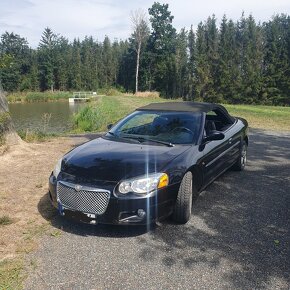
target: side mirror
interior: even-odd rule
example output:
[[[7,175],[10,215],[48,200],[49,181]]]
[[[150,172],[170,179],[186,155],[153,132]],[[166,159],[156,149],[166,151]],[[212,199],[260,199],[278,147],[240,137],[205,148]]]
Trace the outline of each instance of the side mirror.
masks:
[[[113,127],[113,124],[108,124],[107,127],[108,131],[109,130]]]
[[[209,141],[213,141],[220,140],[224,139],[225,137],[224,133],[216,131],[213,131],[212,133],[204,138],[202,143],[205,144],[209,142]]]

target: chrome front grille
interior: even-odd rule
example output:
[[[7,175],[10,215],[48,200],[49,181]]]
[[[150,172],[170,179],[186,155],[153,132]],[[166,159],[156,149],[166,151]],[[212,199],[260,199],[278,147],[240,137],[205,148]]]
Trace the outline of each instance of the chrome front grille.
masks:
[[[102,189],[98,189],[90,187],[78,185],[62,181],[57,182],[57,198],[60,203],[66,208],[83,212],[95,214],[99,215],[103,214],[106,210],[109,202],[110,195],[110,191]]]

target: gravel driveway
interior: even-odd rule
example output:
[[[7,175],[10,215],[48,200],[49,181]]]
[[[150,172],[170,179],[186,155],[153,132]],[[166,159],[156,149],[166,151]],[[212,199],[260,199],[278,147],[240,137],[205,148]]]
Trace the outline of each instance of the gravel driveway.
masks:
[[[25,283],[25,289],[204,289],[290,289],[290,134],[277,133],[253,130],[250,137],[249,158],[247,169],[243,172],[228,171],[203,192],[194,204],[192,217],[189,223],[183,226],[173,224],[169,221],[159,224],[149,231],[139,227],[93,226],[76,224],[56,216],[51,223],[61,231],[59,236],[44,236],[37,252],[27,258],[36,262],[36,267]],[[39,204],[48,202],[47,196],[44,196]]]

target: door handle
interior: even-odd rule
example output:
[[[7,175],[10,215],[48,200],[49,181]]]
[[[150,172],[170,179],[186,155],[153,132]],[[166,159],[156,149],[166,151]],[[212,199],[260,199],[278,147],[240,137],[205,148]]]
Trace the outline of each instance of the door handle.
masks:
[[[229,142],[230,145],[232,142],[232,138],[230,138],[228,142]]]

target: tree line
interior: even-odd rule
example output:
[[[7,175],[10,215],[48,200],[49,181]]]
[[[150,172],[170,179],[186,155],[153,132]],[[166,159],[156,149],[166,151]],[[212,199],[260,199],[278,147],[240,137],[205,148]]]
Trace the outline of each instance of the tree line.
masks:
[[[111,40],[107,35],[101,43],[90,36],[81,41],[77,38],[71,42],[65,37],[55,33],[49,27],[44,30],[37,48],[30,48],[26,39],[12,32],[5,32],[0,38],[0,79],[5,91],[86,90],[93,91],[103,88],[114,87],[127,92],[144,91],[158,91],[164,98],[174,98],[181,97],[186,100],[195,100],[215,102],[290,105],[290,16],[283,14],[274,16],[267,22],[257,23],[252,15],[248,16],[242,15],[239,20],[234,21],[224,16],[219,24],[214,15],[199,24],[197,29],[182,29],[178,32],[172,25],[173,18],[168,5],[156,2],[148,10],[149,22],[144,12],[137,11],[131,15],[133,30],[130,38],[126,40]]]

